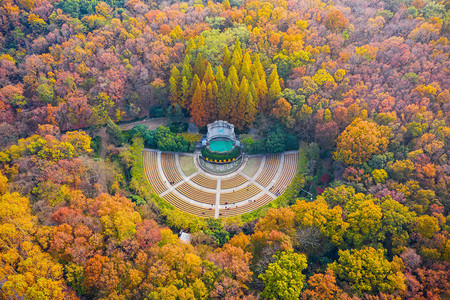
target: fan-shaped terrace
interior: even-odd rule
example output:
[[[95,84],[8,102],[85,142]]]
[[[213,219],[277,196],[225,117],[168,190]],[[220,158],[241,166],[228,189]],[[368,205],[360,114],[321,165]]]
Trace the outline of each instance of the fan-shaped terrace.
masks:
[[[283,193],[296,173],[298,162],[298,153],[294,151],[277,154],[248,156],[239,169],[230,174],[220,176],[209,174],[199,167],[195,154],[177,153],[168,153],[146,149],[144,153],[144,167],[147,178],[156,193],[174,206],[187,213],[202,217],[225,218],[247,213],[267,204]]]

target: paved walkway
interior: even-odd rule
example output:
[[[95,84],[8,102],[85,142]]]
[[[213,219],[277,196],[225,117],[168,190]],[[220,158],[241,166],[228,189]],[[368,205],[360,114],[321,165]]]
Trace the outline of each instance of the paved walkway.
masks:
[[[177,170],[184,179],[179,182],[172,185],[169,182],[163,171],[161,159],[161,150],[146,149],[143,151],[150,151],[157,152],[157,167],[160,175],[167,188],[168,189],[159,195],[162,197],[171,192],[181,199],[187,202],[200,207],[209,208],[213,207],[215,211],[215,218],[219,218],[219,211],[229,208],[233,208],[247,204],[247,203],[258,199],[266,194],[274,199],[278,197],[270,191],[270,190],[280,177],[283,169],[286,154],[295,153],[298,151],[293,151],[285,152],[280,154],[280,162],[277,171],[269,184],[265,187],[258,183],[256,180],[262,172],[266,163],[266,155],[261,155],[262,157],[259,167],[255,174],[251,177],[247,175],[242,171],[245,166],[246,160],[241,166],[241,167],[232,173],[223,176],[210,174],[199,167],[195,155],[188,154],[194,158],[194,163],[198,170],[189,176],[186,176],[181,167],[179,159],[180,153],[175,153],[175,163]],[[229,193],[244,188],[252,183],[261,190],[255,195],[242,201],[224,205],[220,203],[220,197],[222,193]],[[197,201],[186,196],[178,191],[177,187],[187,182],[195,188],[205,192],[215,194],[215,204],[209,204]],[[196,183],[190,180],[198,174],[202,174],[206,176],[217,180],[217,185],[215,189],[207,188]],[[235,187],[227,189],[220,189],[222,180],[234,177],[239,174],[248,180],[244,183]],[[250,157],[255,157],[259,155],[254,155]]]

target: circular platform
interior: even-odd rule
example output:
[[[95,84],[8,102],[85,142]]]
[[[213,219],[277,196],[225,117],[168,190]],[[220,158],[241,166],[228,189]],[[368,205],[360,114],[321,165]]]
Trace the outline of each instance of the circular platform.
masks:
[[[229,174],[239,169],[239,168],[244,160],[242,156],[237,159],[234,161],[228,163],[222,164],[218,164],[209,162],[199,156],[195,156],[195,160],[196,159],[199,166],[206,172],[215,175],[224,175]]]

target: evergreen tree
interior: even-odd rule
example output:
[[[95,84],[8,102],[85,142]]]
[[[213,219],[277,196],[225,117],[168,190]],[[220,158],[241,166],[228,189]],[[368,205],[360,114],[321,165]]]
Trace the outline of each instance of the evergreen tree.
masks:
[[[225,46],[223,52],[224,53],[223,60],[223,67],[225,76],[227,74],[228,74],[229,69],[231,66],[231,61],[232,59],[229,50],[227,46]]]
[[[213,90],[213,86],[210,82],[206,85],[205,98],[205,112],[208,117],[209,120],[214,120],[216,112],[215,97]],[[202,86],[206,83],[204,82],[203,81]]]
[[[281,87],[276,65],[273,65],[273,69],[271,73],[267,82],[267,86],[269,86],[269,88],[267,94],[267,101],[265,107],[265,112],[270,111],[275,103],[278,99],[281,92]]]
[[[233,50],[233,54],[231,64],[235,67],[236,71],[240,71],[243,57],[242,52],[242,48],[241,50],[239,39],[237,39]]]
[[[255,107],[257,108],[259,104],[259,101],[257,93],[255,86],[253,82],[251,82],[249,86],[249,90],[253,100]]]
[[[252,96],[249,92],[248,80],[244,76],[239,87],[239,89],[237,99],[237,108],[235,114],[235,123],[234,123],[237,128],[242,129],[245,127],[246,121],[245,119],[246,115],[246,109],[248,98]]]
[[[251,71],[252,64],[250,56],[251,55],[247,52],[246,52],[243,59],[241,69],[239,75],[239,76],[241,79],[245,76],[249,81],[252,80]]]
[[[216,73],[216,80],[217,92],[216,101],[217,113],[218,119],[222,120],[227,119],[228,103],[229,92],[230,90],[227,91],[227,78],[224,76],[222,67],[220,66],[219,66]],[[230,86],[231,88],[231,83]]]
[[[190,38],[187,43],[185,51],[186,55],[190,54],[191,51],[195,49],[196,49],[196,45],[194,40],[191,38]]]
[[[253,65],[252,67],[252,72],[251,70],[252,75],[251,80],[255,85],[255,87],[257,87],[259,83],[260,79],[260,78],[257,71],[254,70]]]
[[[261,78],[266,75],[264,69],[260,60],[259,54],[255,54],[254,58],[254,62],[252,66],[252,73],[258,73],[259,78]]]
[[[204,81],[206,85],[211,84],[215,81],[215,79],[212,68],[210,63],[208,62],[205,73],[203,77],[203,83]]]
[[[188,102],[190,94],[190,87],[187,79],[184,75],[182,78],[181,87],[181,107],[185,108],[185,109],[189,108],[189,104]]]
[[[201,48],[199,47],[204,46],[205,43],[204,38],[202,34],[201,33],[198,37],[197,48]]]
[[[267,112],[267,106],[268,108],[267,100],[268,86],[267,88],[266,78],[264,74],[260,79],[256,87],[257,89],[258,101],[258,105],[260,109],[260,111],[265,112]]]
[[[205,66],[204,59],[201,52],[199,52],[196,59],[193,70],[195,75],[196,75],[200,78],[203,78],[205,73]]]
[[[226,81],[226,76],[225,78],[222,66],[218,66],[216,74],[216,81],[219,88],[219,89],[224,86]]]
[[[186,55],[184,60],[183,63],[182,70],[180,76],[182,77],[186,77],[187,81],[189,82],[192,80],[193,76],[192,72],[192,68],[190,64],[190,59],[189,55]]]
[[[229,78],[232,84],[234,84],[234,83],[238,85],[239,84],[239,80],[236,69],[234,66],[231,66],[229,70],[228,80]]]
[[[252,126],[256,116],[257,110],[254,99],[252,95],[251,89],[255,90],[253,84],[249,84],[247,78],[243,77],[240,85],[238,94],[237,113],[236,117],[237,119],[237,125],[236,125],[239,129],[243,129],[245,127],[250,127]]]
[[[281,92],[281,88],[280,85],[279,80],[274,80],[272,84],[271,84],[267,94],[267,109],[270,111],[275,103],[278,99]]]
[[[228,78],[225,83],[225,85],[223,89],[219,87],[218,98],[218,118],[222,120],[228,120],[230,119],[231,111],[231,103],[230,98],[232,86],[231,82]]]
[[[170,99],[173,105],[174,104],[180,104],[180,94],[181,92],[179,86],[180,88],[180,73],[178,69],[174,66],[172,69],[171,76],[169,80],[170,86]]]
[[[218,86],[216,81],[215,80],[212,84],[212,91],[215,98],[217,98],[218,90]],[[217,102],[215,99],[214,104],[217,108]]]
[[[201,82],[198,76],[196,75],[198,74],[195,74],[192,82],[190,88],[189,96],[192,97],[193,97],[194,94],[197,86],[197,84],[201,84]]]
[[[273,83],[274,81],[278,81],[278,85],[279,83],[279,78],[277,70],[277,66],[276,65],[272,65],[273,68],[271,73],[267,82],[267,85],[270,87]]]
[[[227,120],[233,124],[237,124],[238,110],[238,97],[239,87],[238,82],[234,82],[229,79],[227,80],[231,82],[230,83],[229,104],[229,114]]]
[[[245,122],[246,120],[245,126],[248,127],[252,127],[253,125],[253,123],[256,117],[257,111],[257,106],[255,100],[252,95],[251,90],[246,100],[245,115]],[[250,86],[251,87],[253,84],[250,85]]]

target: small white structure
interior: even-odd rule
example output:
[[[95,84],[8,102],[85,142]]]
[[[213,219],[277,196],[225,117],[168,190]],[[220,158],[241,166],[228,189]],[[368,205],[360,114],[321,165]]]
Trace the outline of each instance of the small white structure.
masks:
[[[191,235],[185,232],[181,231],[181,232],[180,238],[181,242],[188,244],[186,243],[190,243],[191,239]]]
[[[218,120],[214,122],[207,125],[208,132],[207,133],[207,142],[208,142],[213,139],[218,138],[224,138],[232,140],[235,143],[236,139],[234,131],[234,125],[222,120]]]

